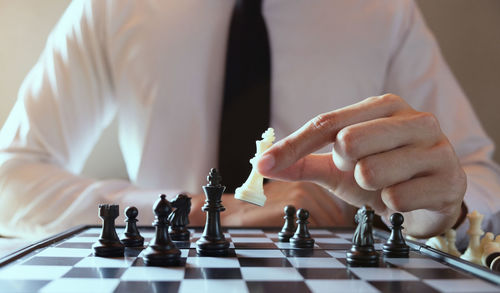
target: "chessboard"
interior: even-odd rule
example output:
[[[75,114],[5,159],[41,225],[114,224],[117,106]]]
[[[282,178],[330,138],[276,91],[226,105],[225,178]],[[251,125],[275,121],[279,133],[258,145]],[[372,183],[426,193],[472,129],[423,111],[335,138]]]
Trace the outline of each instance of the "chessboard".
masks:
[[[5,292],[280,292],[390,292],[500,292],[500,274],[433,249],[417,242],[407,241],[411,249],[409,258],[384,258],[381,251],[382,246],[389,234],[375,229],[374,233],[375,249],[381,254],[378,267],[349,267],[346,261],[346,252],[351,246],[351,240],[354,232],[352,228],[309,229],[316,242],[313,249],[294,249],[287,243],[278,242],[278,228],[224,228],[223,233],[230,243],[230,254],[226,257],[197,256],[195,243],[203,233],[202,228],[191,228],[191,241],[175,243],[181,251],[181,265],[173,267],[157,267],[145,266],[142,256],[143,248],[126,248],[124,257],[106,258],[93,256],[92,246],[99,237],[102,228],[95,226],[81,226],[34,244],[0,260],[0,291]],[[139,227],[147,243],[154,235],[153,227]],[[123,233],[123,228],[118,227],[116,232]]]

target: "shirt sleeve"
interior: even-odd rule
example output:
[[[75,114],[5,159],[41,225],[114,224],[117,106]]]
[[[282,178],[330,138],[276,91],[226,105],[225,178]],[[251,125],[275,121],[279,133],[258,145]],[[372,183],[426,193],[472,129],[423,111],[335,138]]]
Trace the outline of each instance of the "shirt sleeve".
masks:
[[[467,175],[467,181],[468,185],[464,199],[469,211],[475,210],[485,215],[482,225],[484,230],[500,234],[500,169],[492,158],[494,147],[492,140],[487,136],[466,97],[443,59],[436,41],[426,25],[418,9],[413,1],[403,1],[405,8],[395,27],[392,57],[388,67],[384,90],[400,95],[417,110],[431,112],[438,118],[441,127],[453,146]],[[465,232],[468,224],[466,220],[457,230],[457,240],[458,246],[464,247],[468,240]]]
[[[55,233],[74,225],[98,223],[97,203],[116,203],[125,206],[133,202],[140,210],[145,211],[144,224],[152,221],[151,205],[161,191],[157,190],[146,191],[138,189],[125,180],[110,180],[100,181],[79,176],[86,160],[105,127],[109,125],[116,113],[117,103],[113,94],[113,79],[109,68],[106,41],[106,1],[84,1],[78,0],[71,3],[49,36],[44,50],[36,64],[25,79],[19,91],[17,100],[0,134],[0,235],[38,237],[50,233]]]

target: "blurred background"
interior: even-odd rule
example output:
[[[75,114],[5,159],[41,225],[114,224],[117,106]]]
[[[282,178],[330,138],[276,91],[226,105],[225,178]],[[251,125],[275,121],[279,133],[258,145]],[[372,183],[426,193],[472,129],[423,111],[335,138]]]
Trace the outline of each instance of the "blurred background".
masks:
[[[429,26],[436,36],[446,60],[468,96],[486,131],[500,147],[500,0],[419,0],[417,1]],[[27,73],[35,63],[44,46],[47,36],[71,0],[0,0],[0,126],[4,123],[16,99],[18,89]],[[84,170],[84,175],[96,178],[127,178],[124,164],[118,146],[116,125],[114,122],[103,134],[98,144],[91,155]],[[500,163],[500,152],[498,149],[495,154],[496,161]]]

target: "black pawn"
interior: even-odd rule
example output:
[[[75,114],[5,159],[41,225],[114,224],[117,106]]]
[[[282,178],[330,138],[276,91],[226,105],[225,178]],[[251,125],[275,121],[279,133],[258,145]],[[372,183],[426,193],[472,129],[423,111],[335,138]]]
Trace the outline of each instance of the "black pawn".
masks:
[[[295,216],[296,210],[294,206],[292,205],[286,205],[284,209],[285,216],[284,217],[285,221],[284,225],[282,229],[278,234],[279,241],[282,242],[289,242],[289,239],[294,235],[295,229]]]
[[[351,266],[356,266],[369,267],[378,265],[378,253],[374,250],[373,229],[374,210],[367,206],[364,206],[358,210],[355,219],[357,226],[354,235],[353,234],[352,246],[346,257],[347,263]]]
[[[117,205],[99,204],[99,210],[98,215],[103,221],[102,230],[99,238],[97,242],[92,245],[94,256],[107,257],[119,257],[124,256],[124,245],[120,241],[116,232],[115,225],[115,220],[119,214],[119,206]]]
[[[124,212],[126,217],[125,221],[126,223],[125,231],[122,236],[120,240],[126,247],[142,247],[144,243],[144,238],[140,234],[137,227],[137,223],[138,209],[135,207],[127,207]]]
[[[225,239],[220,222],[220,212],[224,211],[225,209],[221,202],[221,197],[226,187],[220,184],[221,178],[216,169],[212,168],[208,176],[207,175],[208,184],[202,187],[206,196],[205,204],[201,209],[206,212],[206,221],[203,234],[196,243],[196,250],[198,255],[205,256],[227,256],[229,253],[229,242]]]
[[[172,210],[170,203],[164,194],[161,194],[159,199],[154,203],[153,209],[156,219],[153,225],[155,228],[155,236],[151,241],[149,246],[144,252],[144,263],[148,266],[174,266],[179,265],[181,252],[170,238],[168,231],[169,225],[168,217]]]
[[[395,213],[390,216],[390,221],[392,225],[391,230],[391,234],[388,240],[383,246],[383,252],[386,257],[397,258],[409,258],[409,246],[405,242],[402,232],[403,227],[402,226],[404,219],[403,215],[399,213]]]
[[[304,209],[299,209],[297,212],[297,228],[293,237],[289,240],[292,248],[313,248],[315,241],[311,236],[308,229],[307,224],[310,223],[306,220],[309,218],[309,212]]]
[[[171,201],[171,205],[176,209],[169,215],[168,221],[169,220],[171,224],[169,231],[170,237],[175,241],[189,241],[190,237],[190,231],[186,227],[189,223],[189,215],[191,208],[191,198],[184,194],[179,194]]]

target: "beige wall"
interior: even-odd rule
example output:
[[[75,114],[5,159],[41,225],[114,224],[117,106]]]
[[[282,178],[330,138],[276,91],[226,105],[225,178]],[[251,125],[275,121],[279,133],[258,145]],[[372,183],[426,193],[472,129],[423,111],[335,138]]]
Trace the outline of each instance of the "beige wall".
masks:
[[[467,94],[487,131],[496,141],[500,145],[500,67],[500,0],[418,0],[430,27],[435,33],[442,48],[444,55]],[[0,126],[3,124],[15,100],[17,91],[24,77],[36,61],[44,45],[46,37],[70,1],[66,0],[0,0]],[[84,174],[98,178],[127,177],[117,144],[116,126],[114,123],[103,135],[84,170]],[[500,163],[500,152],[496,151],[496,158]]]

